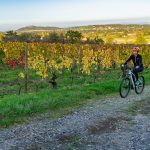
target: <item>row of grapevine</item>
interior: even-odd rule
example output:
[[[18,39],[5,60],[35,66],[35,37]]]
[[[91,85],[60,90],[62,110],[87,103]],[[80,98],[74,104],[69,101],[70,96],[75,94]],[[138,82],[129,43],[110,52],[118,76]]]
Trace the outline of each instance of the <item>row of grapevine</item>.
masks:
[[[72,68],[77,68],[79,72],[84,74],[88,74],[88,75],[102,68],[109,68],[113,66],[114,65],[117,67],[127,59],[131,53],[130,49],[134,45],[94,45],[66,44],[59,44],[37,43],[28,43],[28,61],[29,69],[34,69],[39,76],[43,78],[47,78],[48,76],[48,72],[54,73],[55,72],[60,72],[66,69],[71,71],[74,69]],[[2,49],[3,50],[5,54],[5,58],[3,58],[3,63],[8,63],[13,66],[14,69],[17,65],[22,66],[24,65],[24,55],[26,47],[26,43],[16,42],[8,42],[6,43],[0,43],[0,49]],[[146,45],[141,45],[140,48],[141,48],[141,52],[140,52],[143,56],[143,60],[144,64],[146,67],[150,67],[150,46]]]

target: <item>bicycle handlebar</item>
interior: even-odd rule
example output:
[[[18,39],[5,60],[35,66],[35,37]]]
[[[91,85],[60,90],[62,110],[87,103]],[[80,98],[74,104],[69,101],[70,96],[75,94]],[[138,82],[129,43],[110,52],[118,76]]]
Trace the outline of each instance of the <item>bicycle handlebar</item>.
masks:
[[[132,69],[127,63],[126,65],[124,64],[121,65],[121,70],[125,70],[130,69],[131,70]]]

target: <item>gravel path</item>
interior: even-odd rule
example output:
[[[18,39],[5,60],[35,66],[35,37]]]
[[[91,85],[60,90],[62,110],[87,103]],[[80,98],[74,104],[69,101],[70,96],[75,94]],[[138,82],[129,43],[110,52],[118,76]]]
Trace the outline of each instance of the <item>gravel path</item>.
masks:
[[[104,101],[99,100],[91,103],[76,111],[63,117],[53,120],[45,119],[41,121],[34,121],[29,124],[21,125],[18,126],[0,130],[0,150],[58,150],[70,150],[74,149],[85,150],[150,150],[150,116],[145,116],[141,114],[134,116],[130,115],[123,110],[127,108],[134,102],[150,98],[150,87],[146,87],[144,94],[137,96],[133,91],[127,99],[122,99],[118,96],[114,97],[106,97]]]

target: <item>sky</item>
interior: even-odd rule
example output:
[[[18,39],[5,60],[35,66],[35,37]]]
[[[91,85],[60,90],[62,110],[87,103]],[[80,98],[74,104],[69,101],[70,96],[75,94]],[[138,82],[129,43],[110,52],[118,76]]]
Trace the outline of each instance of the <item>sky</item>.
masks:
[[[149,17],[150,19],[150,0],[0,0],[0,31],[2,30],[6,30],[18,28],[22,26],[34,25],[47,26],[69,26],[69,23],[73,22],[72,25],[78,25],[80,21],[81,22],[85,22],[88,23],[89,21],[106,20],[121,19],[144,18]]]

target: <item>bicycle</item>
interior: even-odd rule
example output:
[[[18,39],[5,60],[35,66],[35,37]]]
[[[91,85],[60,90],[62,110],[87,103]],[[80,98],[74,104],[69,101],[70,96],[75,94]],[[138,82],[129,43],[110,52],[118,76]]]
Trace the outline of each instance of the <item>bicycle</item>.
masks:
[[[123,72],[124,76],[124,77],[121,82],[119,90],[120,94],[120,95],[122,98],[126,98],[128,95],[131,89],[135,90],[136,94],[141,94],[143,92],[145,85],[145,80],[143,75],[139,75],[138,80],[139,84],[136,84],[136,77],[133,73],[131,67],[128,66],[130,65],[121,65],[121,68]],[[126,70],[126,74],[125,72]]]

